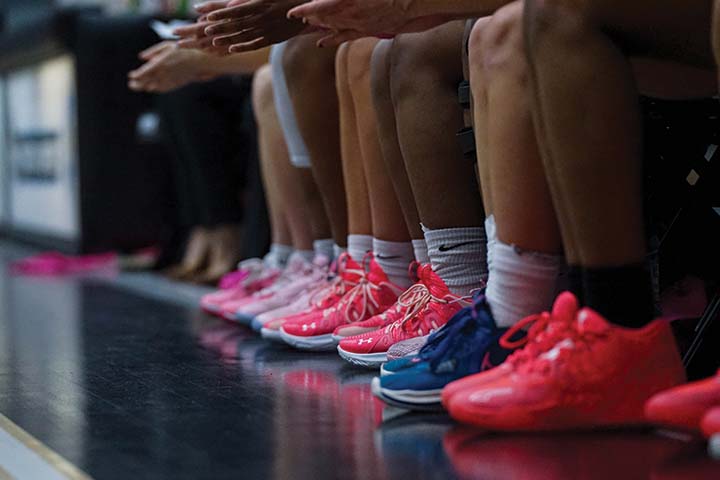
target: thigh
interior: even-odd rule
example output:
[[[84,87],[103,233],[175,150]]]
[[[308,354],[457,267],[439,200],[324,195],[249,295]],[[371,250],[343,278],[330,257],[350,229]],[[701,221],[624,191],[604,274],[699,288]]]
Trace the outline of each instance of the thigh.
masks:
[[[584,5],[590,18],[612,35],[617,37],[629,54],[676,61],[714,69],[714,63],[711,44],[712,0],[576,0]]]

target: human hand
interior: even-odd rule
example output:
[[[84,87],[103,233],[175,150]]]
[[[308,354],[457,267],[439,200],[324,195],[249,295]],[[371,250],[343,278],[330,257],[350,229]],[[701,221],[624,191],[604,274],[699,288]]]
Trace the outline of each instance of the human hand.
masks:
[[[239,53],[258,49],[281,42],[302,34],[317,30],[304,24],[302,20],[296,19],[289,19],[287,15],[290,10],[308,0],[232,0],[224,9],[217,9],[207,14],[207,21],[211,23],[204,30],[204,35],[212,40],[212,44],[217,48],[224,48],[231,53]]]
[[[173,33],[180,38],[178,45],[180,48],[201,50],[207,53],[221,56],[229,54],[227,48],[217,48],[212,43],[212,39],[205,34],[205,29],[212,23],[207,20],[207,14],[219,10],[226,8],[229,6],[242,3],[246,0],[215,0],[205,2],[196,6],[196,11],[201,14],[195,23],[175,29]]]
[[[338,31],[351,30],[368,33],[384,32],[391,33],[397,32],[412,19],[408,11],[409,5],[409,0],[313,0],[291,9],[287,15],[291,18],[303,19],[312,24],[327,27]]]
[[[177,42],[171,41],[166,41],[155,45],[140,53],[139,57],[146,62],[139,68],[130,72],[128,76],[128,85],[131,90],[138,91],[164,93],[187,85],[196,82],[208,81],[218,76],[210,67],[207,54],[197,50],[186,50],[178,47]]]

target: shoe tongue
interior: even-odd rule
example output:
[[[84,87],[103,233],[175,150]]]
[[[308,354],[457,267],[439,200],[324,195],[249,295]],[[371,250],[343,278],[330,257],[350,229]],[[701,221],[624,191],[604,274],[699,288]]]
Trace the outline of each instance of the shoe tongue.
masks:
[[[579,307],[577,299],[572,293],[567,291],[560,294],[555,301],[552,311],[552,317],[554,320],[569,324],[575,320]]]
[[[589,308],[584,308],[578,312],[576,321],[578,330],[581,332],[589,332],[600,333],[609,329],[610,325],[608,321],[603,318],[600,314]]]
[[[362,277],[362,267],[347,254],[343,259],[339,260],[345,264],[340,266],[340,270],[342,278],[348,281],[355,282],[359,281]]]
[[[300,254],[293,253],[288,260],[284,273],[295,273],[299,272],[304,269],[307,265],[307,263],[304,259]]]
[[[325,269],[329,268],[330,263],[330,259],[325,255],[321,254],[316,254],[313,260],[313,266],[319,269]]]
[[[373,259],[370,262],[370,266],[369,271],[367,275],[369,281],[374,284],[377,285],[384,282],[389,282],[389,278],[378,263]]]
[[[426,264],[424,265],[420,265],[418,269],[418,276],[420,280],[429,290],[432,295],[441,298],[451,294],[450,290],[440,277],[433,271],[430,264]]]

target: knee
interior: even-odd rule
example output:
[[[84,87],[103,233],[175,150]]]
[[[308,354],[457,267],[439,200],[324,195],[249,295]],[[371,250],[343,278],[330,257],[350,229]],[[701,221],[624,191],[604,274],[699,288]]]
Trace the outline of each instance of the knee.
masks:
[[[527,78],[527,65],[525,53],[523,18],[523,1],[518,1],[500,9],[491,17],[482,19],[476,23],[470,35],[469,42],[470,79],[474,90],[483,88],[489,82],[512,75],[522,82]]]
[[[334,75],[334,67],[335,49],[320,49],[316,48],[317,35],[304,35],[289,40],[284,51],[281,62],[289,87],[298,84],[306,86],[318,85],[320,80],[331,79]]]
[[[347,43],[347,72],[349,85],[354,90],[369,80],[371,59],[374,47],[377,43],[377,39],[367,38]]]
[[[392,40],[381,40],[375,47],[372,54],[371,63],[371,88],[372,96],[375,102],[382,101],[389,98],[390,74],[390,53],[392,46]]]
[[[273,100],[272,77],[270,65],[265,65],[257,70],[253,78],[252,93],[253,106],[256,114],[260,114],[273,106]]]
[[[391,92],[393,101],[397,103],[407,99],[425,95],[425,89],[435,88],[447,78],[446,71],[439,63],[438,55],[434,38],[426,33],[420,34],[406,34],[397,36],[394,40],[390,52],[390,59],[389,72],[391,79]],[[448,87],[456,90],[459,79],[454,81],[450,80]],[[459,47],[456,52],[457,60],[461,67],[461,51]]]
[[[569,42],[574,42],[590,25],[590,17],[591,5],[594,0],[526,0],[524,12],[524,30],[528,53],[533,54],[542,44],[544,39],[549,37],[556,38]]]

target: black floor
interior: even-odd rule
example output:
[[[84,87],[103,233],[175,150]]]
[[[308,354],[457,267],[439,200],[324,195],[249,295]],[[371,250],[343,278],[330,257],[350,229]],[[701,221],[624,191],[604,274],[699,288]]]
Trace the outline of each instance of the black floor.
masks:
[[[456,426],[447,417],[402,415],[386,410],[369,393],[370,373],[351,368],[334,355],[309,355],[266,344],[247,331],[215,320],[177,302],[153,299],[153,290],[135,294],[109,279],[43,279],[8,276],[6,266],[10,253],[0,245],[0,412],[96,479],[265,479],[388,479],[413,480],[429,478],[536,479],[720,479],[720,465],[706,459],[704,441],[639,432],[529,436],[490,435]]]

